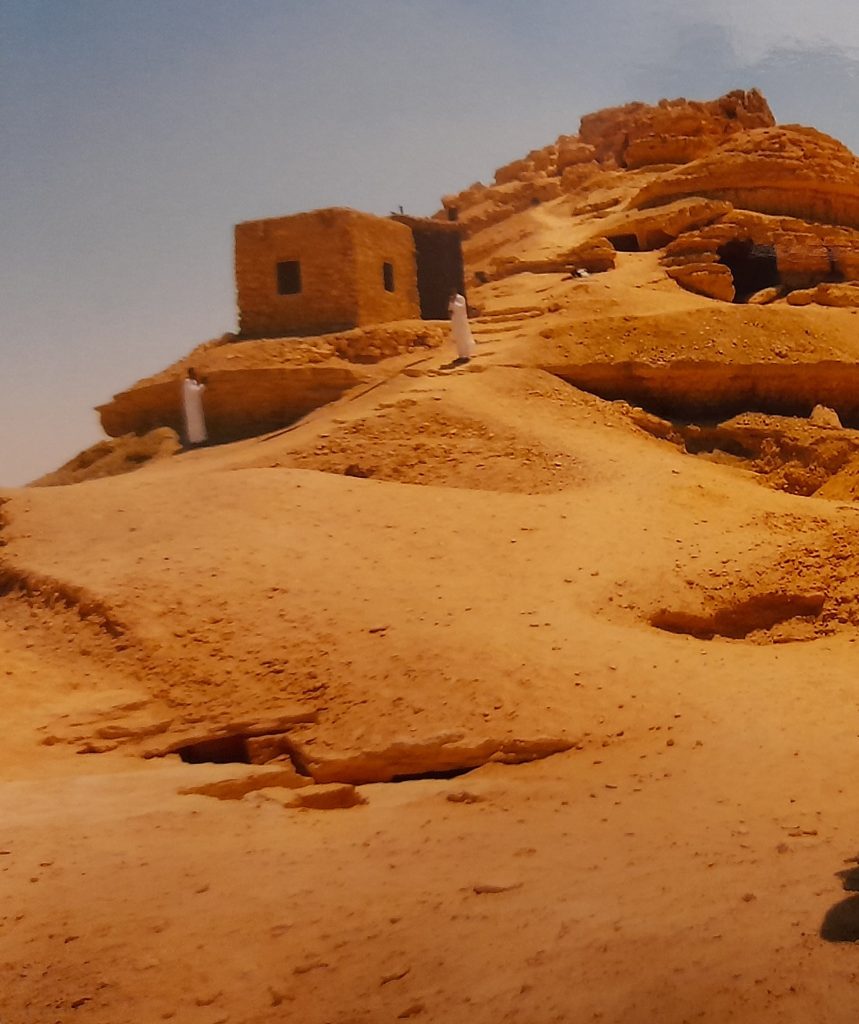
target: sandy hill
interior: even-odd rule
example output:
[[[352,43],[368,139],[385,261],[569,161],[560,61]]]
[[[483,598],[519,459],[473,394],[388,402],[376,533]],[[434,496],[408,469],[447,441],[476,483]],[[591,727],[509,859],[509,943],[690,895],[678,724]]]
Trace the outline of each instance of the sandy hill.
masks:
[[[760,94],[736,92],[711,103],[634,104],[585,117],[579,131],[498,171],[495,182],[443,200],[464,226],[477,359],[452,371],[444,324],[408,322],[315,339],[219,340],[117,396],[101,410],[110,439],[34,486],[0,494],[0,671],[5,699],[0,870],[3,1022],[276,1022],[480,1021],[855,1022],[859,895],[854,785],[859,723],[856,683],[859,449],[853,205],[859,193],[853,155],[811,129],[777,126]],[[221,445],[178,454],[169,397],[189,361],[209,376]]]

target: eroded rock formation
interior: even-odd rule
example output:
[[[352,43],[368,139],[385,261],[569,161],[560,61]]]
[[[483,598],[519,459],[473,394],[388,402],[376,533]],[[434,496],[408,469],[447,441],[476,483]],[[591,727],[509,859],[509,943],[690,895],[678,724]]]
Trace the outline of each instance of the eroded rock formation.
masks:
[[[852,290],[830,288],[859,277],[859,162],[842,143],[814,129],[797,125],[777,126],[766,100],[756,91],[735,91],[713,101],[664,100],[656,105],[633,103],[584,116],[577,135],[562,135],[552,144],[499,168],[491,185],[478,184],[443,200],[445,215],[458,218],[469,240],[528,208],[557,199],[567,204],[572,218],[592,218],[594,232],[622,251],[666,249],[665,265],[670,276],[685,289],[719,301],[766,303],[786,298],[794,304],[856,305]],[[503,273],[564,268],[563,251],[534,260],[516,262],[507,252],[498,265]],[[469,253],[491,265],[491,244],[470,241]]]
[[[848,228],[811,223],[793,218],[771,216],[740,210],[732,210],[720,219],[701,228],[684,233],[666,246],[663,262],[671,276],[689,290],[724,300],[747,299],[775,285],[781,290],[765,297],[766,302],[791,291],[787,302],[798,305],[812,303],[847,306],[857,305],[856,289],[830,282],[853,280],[859,273],[859,231]]]
[[[638,208],[652,206],[689,195],[725,200],[739,208],[764,213],[789,216],[822,223],[859,227],[859,164],[849,149],[836,140],[815,129],[794,125],[783,127],[758,128],[732,136],[720,146],[694,162],[660,175],[644,185],[630,204]]]
[[[713,101],[663,100],[655,106],[639,103],[632,103],[586,115],[581,121],[579,140],[593,148],[597,160],[603,164],[634,169],[651,164],[684,163],[697,159],[720,145],[725,138],[753,128],[772,127],[775,122],[767,101],[756,89],[748,91],[735,90]]]
[[[490,271],[485,274],[486,280],[497,280],[520,273],[559,273],[568,274],[583,270],[589,273],[597,273],[609,270],[615,266],[616,249],[607,238],[598,237],[568,251],[542,260],[526,260],[510,257],[497,260]]]
[[[444,216],[458,219],[470,236],[530,206],[567,194],[606,184],[604,175],[619,170],[631,170],[691,162],[709,154],[727,139],[751,129],[774,127],[775,122],[766,100],[757,90],[738,90],[712,101],[664,100],[655,106],[638,102],[599,111],[582,117],[578,135],[560,135],[555,142],[497,169],[492,186],[476,183],[458,194],[443,197]]]

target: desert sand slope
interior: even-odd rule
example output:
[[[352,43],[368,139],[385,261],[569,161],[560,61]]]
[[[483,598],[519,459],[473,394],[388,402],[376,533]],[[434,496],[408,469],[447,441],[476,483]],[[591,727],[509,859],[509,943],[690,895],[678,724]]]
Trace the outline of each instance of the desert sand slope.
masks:
[[[584,121],[582,137],[565,137],[444,203],[463,212],[478,358],[455,370],[436,323],[291,343],[287,338],[203,346],[192,357],[222,382],[223,435],[247,439],[152,461],[128,475],[106,476],[139,461],[122,438],[93,480],[0,492],[0,682],[4,708],[0,792],[0,1021],[4,1024],[275,1024],[368,1024],[409,1019],[450,1024],[652,1024],[855,1024],[859,1009],[859,835],[856,824],[859,459],[856,308],[729,304],[680,288],[664,251],[618,251],[605,273],[569,274],[569,250],[632,229],[653,242],[652,210],[632,210],[631,199],[680,165],[707,169],[723,135],[743,141],[745,124],[765,131],[773,118],[760,94],[735,92],[711,104],[628,105]],[[118,433],[162,425],[186,359],[109,402]],[[671,206],[668,239],[725,214],[694,197]],[[91,471],[91,451],[48,484]],[[811,268],[812,243],[788,268]],[[253,418],[264,389],[273,414]]]
[[[812,615],[754,622],[748,598],[774,592],[809,599],[847,574],[856,556],[853,508],[765,490],[748,474],[690,456],[637,430],[620,408],[577,391],[541,371],[490,365],[481,372],[402,378],[287,433],[177,458],[116,479],[5,495],[3,668],[7,703],[2,839],[4,1014],[13,1021],[337,1021],[651,1020],[854,1021],[857,1008],[854,947],[824,942],[818,933],[827,910],[844,895],[835,874],[856,852],[854,774],[858,727],[851,615],[819,635]],[[310,713],[286,733],[319,779],[404,775],[478,763],[498,752],[569,750],[528,765],[488,764],[467,777],[361,786],[366,804],[329,812],[284,808],[275,787],[233,801],[179,793],[204,782],[277,768],[198,764],[138,756],[230,721],[262,721]],[[663,609],[707,614],[734,607],[746,638],[698,638],[654,628],[649,619]],[[403,444],[421,442],[423,463],[403,458]],[[364,479],[343,475],[347,458],[369,472]]]

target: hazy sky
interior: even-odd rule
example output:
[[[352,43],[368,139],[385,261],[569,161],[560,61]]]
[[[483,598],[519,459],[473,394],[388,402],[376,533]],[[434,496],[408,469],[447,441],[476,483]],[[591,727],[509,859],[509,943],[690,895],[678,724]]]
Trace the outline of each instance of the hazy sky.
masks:
[[[383,215],[401,204],[416,215],[435,212],[441,195],[490,178],[496,167],[576,130],[582,113],[635,99],[653,102],[664,96],[709,99],[733,88],[761,88],[780,122],[810,123],[859,150],[859,5],[849,0],[596,0],[0,0],[0,485],[17,485],[55,467],[102,436],[92,407],[205,340],[235,328],[231,227],[238,221],[342,204]]]

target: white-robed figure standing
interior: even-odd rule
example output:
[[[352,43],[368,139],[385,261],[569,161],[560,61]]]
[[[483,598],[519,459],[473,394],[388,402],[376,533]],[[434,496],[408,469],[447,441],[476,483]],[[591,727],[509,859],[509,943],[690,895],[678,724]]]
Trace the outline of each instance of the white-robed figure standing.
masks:
[[[468,320],[466,299],[460,293],[452,293],[449,303],[449,310],[451,317],[451,334],[457,350],[458,360],[467,361],[476,353],[476,347]]]
[[[186,441],[190,445],[203,444],[207,439],[207,433],[204,414],[202,397],[206,387],[205,383],[197,377],[194,368],[189,368],[187,375],[182,384],[182,393],[183,413]]]

